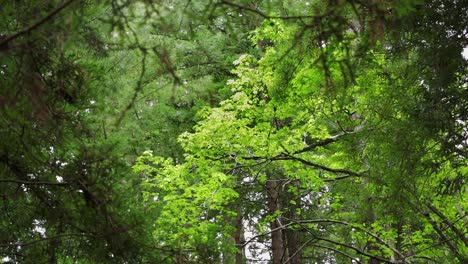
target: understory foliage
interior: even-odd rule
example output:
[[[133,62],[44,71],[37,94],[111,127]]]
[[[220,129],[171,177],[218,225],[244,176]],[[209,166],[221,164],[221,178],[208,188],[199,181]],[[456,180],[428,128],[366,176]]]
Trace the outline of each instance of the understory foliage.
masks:
[[[461,55],[467,44],[468,5],[463,1],[421,0],[377,1],[134,1],[67,1],[13,1],[0,7],[0,193],[0,256],[5,263],[371,263],[467,263],[468,257],[467,175],[468,111],[467,59]]]

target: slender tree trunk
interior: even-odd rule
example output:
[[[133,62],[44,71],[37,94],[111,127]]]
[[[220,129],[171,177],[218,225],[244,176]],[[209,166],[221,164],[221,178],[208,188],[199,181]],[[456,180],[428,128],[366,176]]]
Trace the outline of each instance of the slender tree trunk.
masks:
[[[48,247],[49,261],[47,261],[51,264],[55,264],[58,263],[57,260],[56,254],[56,250],[60,243],[60,239],[58,238],[54,238],[56,239],[51,239],[49,244]],[[57,234],[61,234],[63,231],[63,227],[62,223],[59,223],[57,229]]]
[[[238,251],[235,256],[235,263],[238,264],[243,264],[244,262],[244,247],[243,245],[244,241],[243,230],[244,232],[243,223],[242,219],[243,221],[242,209],[240,205],[239,205],[237,209],[237,215],[235,221],[235,226],[236,230],[234,236],[235,243],[238,250]]]
[[[365,221],[365,223],[368,225],[366,226],[371,226],[375,221],[376,215],[375,217],[375,212],[373,206],[373,198],[371,197],[369,197],[367,198],[369,202],[367,214]],[[367,247],[366,245],[367,251],[369,251],[371,254],[371,251],[376,250],[380,249],[379,248],[374,242],[368,242]],[[379,259],[371,257],[368,262],[368,264],[380,264],[381,262]]]
[[[301,237],[299,231],[291,229],[285,229],[285,233],[287,248],[288,257],[289,261],[288,260],[287,264],[298,264],[302,263],[302,253],[300,249],[301,245]],[[300,208],[300,198],[298,198],[293,195],[288,195],[284,202],[289,203],[290,200],[295,201],[295,204],[290,204],[289,209],[286,213],[286,217],[292,220],[299,220],[297,214],[297,209]]]
[[[270,229],[272,230],[271,234],[272,260],[272,264],[281,264],[282,262],[284,251],[283,233],[280,222],[280,218],[276,218],[270,222]],[[267,203],[269,214],[273,215],[277,211],[281,209],[279,201],[280,186],[279,182],[274,180],[269,180],[266,185],[267,189],[268,201]]]

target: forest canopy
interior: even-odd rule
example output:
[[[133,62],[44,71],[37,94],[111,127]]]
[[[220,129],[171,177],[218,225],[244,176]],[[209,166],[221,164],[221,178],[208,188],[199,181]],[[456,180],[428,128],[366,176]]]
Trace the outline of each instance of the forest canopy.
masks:
[[[468,133],[468,2],[463,0],[325,0],[270,1],[258,0],[98,0],[50,0],[10,1],[0,1],[0,263],[265,263],[280,264],[319,263],[468,263],[467,167]]]

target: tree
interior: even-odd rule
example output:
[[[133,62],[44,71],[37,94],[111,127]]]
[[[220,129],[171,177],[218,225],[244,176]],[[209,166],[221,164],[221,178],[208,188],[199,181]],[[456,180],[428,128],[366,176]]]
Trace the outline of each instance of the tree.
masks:
[[[360,31],[342,35],[332,26],[313,30],[296,23],[280,22],[292,17],[272,17],[250,7],[231,4],[237,8],[254,12],[267,19],[252,37],[255,43],[270,43],[261,58],[243,54],[235,63],[237,78],[230,82],[234,95],[216,108],[202,112],[204,119],[195,127],[195,133],[181,135],[180,141],[186,153],[186,163],[178,164],[149,155],[143,156],[135,170],[153,174],[154,179],[147,179],[150,196],[162,210],[179,211],[190,207],[184,213],[191,221],[181,229],[173,229],[180,237],[189,232],[201,233],[196,227],[207,223],[229,226],[239,216],[258,229],[258,238],[267,234],[271,241],[260,240],[270,250],[270,258],[273,263],[297,263],[310,258],[320,261],[385,263],[464,262],[467,248],[463,204],[465,165],[456,165],[465,158],[463,152],[467,134],[460,127],[466,116],[458,111],[467,101],[452,95],[467,92],[462,76],[465,60],[461,59],[461,50],[465,41],[455,37],[447,46],[456,46],[458,51],[451,54],[457,62],[436,85],[431,83],[440,76],[426,76],[416,69],[431,72],[439,67],[427,62],[422,55],[440,48],[439,41],[446,41],[446,28],[427,32],[428,24],[407,28],[406,24],[391,23],[397,16],[386,18],[388,35],[385,39],[377,26],[381,21],[370,21],[368,31],[361,25]],[[436,3],[427,3],[408,15],[404,11],[410,9],[396,6],[376,12],[399,12],[404,19],[412,20],[438,10],[432,9]],[[445,117],[443,125],[431,126],[422,112],[447,99],[453,104],[434,110]],[[399,45],[419,36],[423,32],[432,38],[428,48],[421,47],[400,49]],[[449,131],[456,131],[458,141],[452,147],[453,154],[444,151]],[[436,103],[426,98],[434,90],[439,96]],[[197,242],[184,244],[182,248],[196,250]],[[220,257],[222,244],[211,252],[213,257]],[[201,216],[212,210],[218,211],[211,218]],[[227,242],[230,235],[214,229]],[[460,23],[451,27],[461,36]],[[191,253],[187,260],[198,261],[197,255]],[[255,239],[244,242],[236,240],[235,245],[246,245]],[[177,213],[163,216],[165,220],[177,217]],[[369,41],[356,44],[355,38]],[[172,242],[160,241],[175,247],[179,246]],[[226,197],[217,197],[219,189]],[[239,239],[233,230],[231,237]],[[443,192],[448,187],[453,193]],[[162,185],[163,179],[172,179]],[[452,189],[441,182],[448,182]],[[204,205],[192,210],[198,204]]]
[[[152,224],[152,214],[141,201],[139,178],[133,175],[129,165],[144,148],[151,145],[159,154],[181,158],[173,138],[193,125],[193,114],[200,105],[216,104],[219,94],[214,90],[225,77],[225,62],[216,54],[206,55],[191,39],[203,39],[203,45],[219,46],[223,56],[231,56],[228,38],[205,29],[201,32],[158,31],[150,37],[128,36],[127,32],[143,33],[158,27],[141,27],[128,4],[115,2],[87,3],[83,1],[50,2],[28,1],[28,3],[9,3],[2,7],[2,53],[1,108],[2,114],[1,137],[1,191],[3,207],[0,255],[16,262],[51,262],[82,261],[101,262],[130,260],[142,262],[158,259],[158,249],[153,248],[151,232],[145,232]],[[200,53],[191,58],[206,61],[198,69],[207,70],[204,74],[194,72],[185,55],[195,51]],[[184,49],[169,51],[163,48],[164,44],[173,45],[185,37]],[[169,67],[170,56],[178,57],[177,69]],[[188,28],[186,16],[180,16],[183,12],[173,16],[183,20],[182,28]],[[146,7],[135,2],[138,15]],[[217,40],[202,37],[211,34],[216,36]],[[174,79],[180,82],[177,87],[172,85]],[[186,79],[191,80],[189,85],[182,83]],[[167,13],[167,6],[160,9]]]
[[[339,263],[465,263],[467,253],[466,220],[466,89],[466,61],[460,53],[467,45],[465,28],[467,5],[462,1],[420,0],[384,1],[157,1],[33,1],[2,3],[0,22],[0,138],[0,190],[2,213],[0,219],[0,256],[10,262],[87,262],[242,263],[257,257],[252,245],[260,245],[274,263],[334,262]]]

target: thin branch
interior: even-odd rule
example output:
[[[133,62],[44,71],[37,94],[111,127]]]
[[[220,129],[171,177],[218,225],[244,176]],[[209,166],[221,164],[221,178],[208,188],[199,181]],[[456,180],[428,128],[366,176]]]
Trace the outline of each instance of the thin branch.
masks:
[[[65,2],[64,2],[53,10],[48,14],[37,22],[7,37],[0,41],[0,47],[6,47],[10,41],[12,41],[17,38],[34,30],[43,24],[50,20],[68,6],[73,2],[76,0],[69,0]]]
[[[50,240],[62,237],[79,236],[90,236],[82,233],[70,233],[68,234],[61,234],[53,236],[41,238],[41,239],[31,241],[24,243],[16,243],[4,244],[0,244],[0,247],[4,247],[19,246],[23,247],[26,246],[33,244]]]
[[[302,249],[315,239],[313,236],[312,238],[311,238],[301,245],[298,250],[293,253],[287,260],[282,263],[285,264],[286,264],[292,260]]]
[[[393,261],[380,257],[367,253],[359,248],[336,241],[324,238],[316,237],[319,241],[320,240],[333,244],[345,247],[355,251],[358,254],[366,256],[370,258],[376,259],[386,263],[394,263]]]
[[[362,172],[358,173],[347,169],[336,169],[325,166],[320,164],[314,163],[298,157],[293,156],[287,153],[282,153],[278,155],[271,158],[259,156],[245,157],[241,157],[242,159],[247,160],[262,160],[266,161],[287,160],[293,160],[298,161],[306,165],[319,169],[336,174],[342,173],[347,175],[340,176],[333,179],[324,179],[324,181],[328,181],[326,182],[344,179],[351,177],[355,177],[360,176]]]
[[[331,243],[337,245],[345,247],[353,250],[358,254],[362,255],[379,260],[386,263],[394,263],[393,261],[380,257],[367,253],[364,251],[356,247],[347,244],[332,240],[316,236],[310,229],[299,222],[295,223],[301,226],[301,227],[316,239]]]
[[[468,240],[463,234],[455,225],[448,220],[444,214],[435,207],[430,204],[427,204],[428,208],[440,218],[441,218],[444,223],[462,240],[466,247],[467,246],[468,248]]]
[[[173,65],[173,64],[170,58],[169,52],[165,49],[161,50],[163,51],[158,51],[157,47],[153,47],[153,51],[157,56],[159,60],[162,64],[166,71],[172,76],[174,85],[180,85],[182,84],[182,80],[180,78],[177,74],[176,70],[177,70]]]
[[[117,128],[118,127],[128,111],[132,108],[137,98],[140,91],[142,90],[143,86],[142,82],[146,71],[146,62],[147,52],[145,49],[141,49],[143,56],[141,63],[141,71],[140,76],[137,82],[137,86],[136,87],[133,95],[132,98],[126,107],[121,113],[116,123]]]
[[[383,262],[388,263],[394,263],[393,261],[377,256],[367,253],[360,249],[356,247],[354,247],[350,245],[329,239],[319,237],[316,239],[320,240],[334,244],[340,246],[348,248],[354,250],[357,254],[365,256],[370,258],[377,259]]]
[[[328,246],[316,244],[314,244],[313,247],[318,247],[327,249],[335,252],[345,256],[358,263],[362,263],[361,261],[354,257],[342,251]]]
[[[418,251],[410,254],[405,257],[406,258],[411,258],[409,257],[418,258],[424,258],[424,256],[416,256],[419,254],[425,251],[441,245],[446,243],[448,241],[452,241],[458,239],[458,236],[454,236],[456,237],[446,238],[449,240],[441,240],[437,243],[429,246]],[[468,231],[464,233],[464,234],[468,234]]]
[[[462,254],[459,251],[456,245],[456,241],[455,243],[451,243],[451,240],[453,239],[449,239],[439,227],[435,221],[431,219],[431,217],[430,216],[426,216],[427,219],[434,229],[439,236],[445,243],[453,253],[457,259],[458,259],[463,262],[464,258]]]
[[[260,237],[268,235],[274,232],[285,228],[294,223],[287,223],[289,224],[282,225],[267,232],[257,235],[256,235],[252,237],[241,245],[243,247],[244,247],[251,242],[256,239]]]
[[[300,162],[306,165],[314,167],[328,172],[335,173],[342,173],[346,174],[350,176],[360,176],[360,173],[355,172],[345,169],[336,169],[332,168],[319,164],[308,161],[301,158],[297,157],[284,153],[283,154],[283,155],[272,159],[277,160],[295,160]]]
[[[329,219],[315,219],[313,220],[308,220],[296,221],[294,222],[301,223],[334,223],[348,226],[359,230],[369,235],[385,246],[387,248],[391,250],[395,253],[402,259],[406,258],[405,257],[401,252],[396,249],[392,247],[381,238],[377,235],[361,227],[357,226],[354,225],[347,222],[337,220]],[[288,219],[288,220],[293,221],[295,220]],[[405,263],[407,263],[406,260]]]
[[[17,184],[34,185],[42,185],[61,186],[68,186],[69,184],[70,183],[64,182],[53,182],[35,181],[26,181],[22,180],[6,179],[0,179],[0,183],[13,183]]]
[[[299,154],[305,152],[310,151],[318,147],[322,147],[328,145],[337,141],[337,138],[345,134],[339,134],[341,135],[332,137],[310,144],[306,147],[300,150],[294,152],[294,154]]]
[[[240,4],[233,3],[229,1],[223,0],[221,2],[221,3],[226,5],[234,7],[240,9],[249,11],[258,15],[266,19],[272,18],[273,17],[269,16],[262,12],[257,9],[252,8],[252,7],[240,5]]]
[[[354,175],[342,175],[344,176],[340,176],[333,178],[331,178],[321,179],[325,182],[333,182],[338,180],[342,180],[350,177],[354,177]]]
[[[258,9],[247,6],[242,5],[225,0],[221,0],[220,3],[223,4],[243,10],[245,10],[256,14],[266,19],[275,19],[290,20],[311,19],[315,19],[322,18],[328,15],[328,13],[321,15],[315,15],[291,16],[271,16],[266,14]]]

